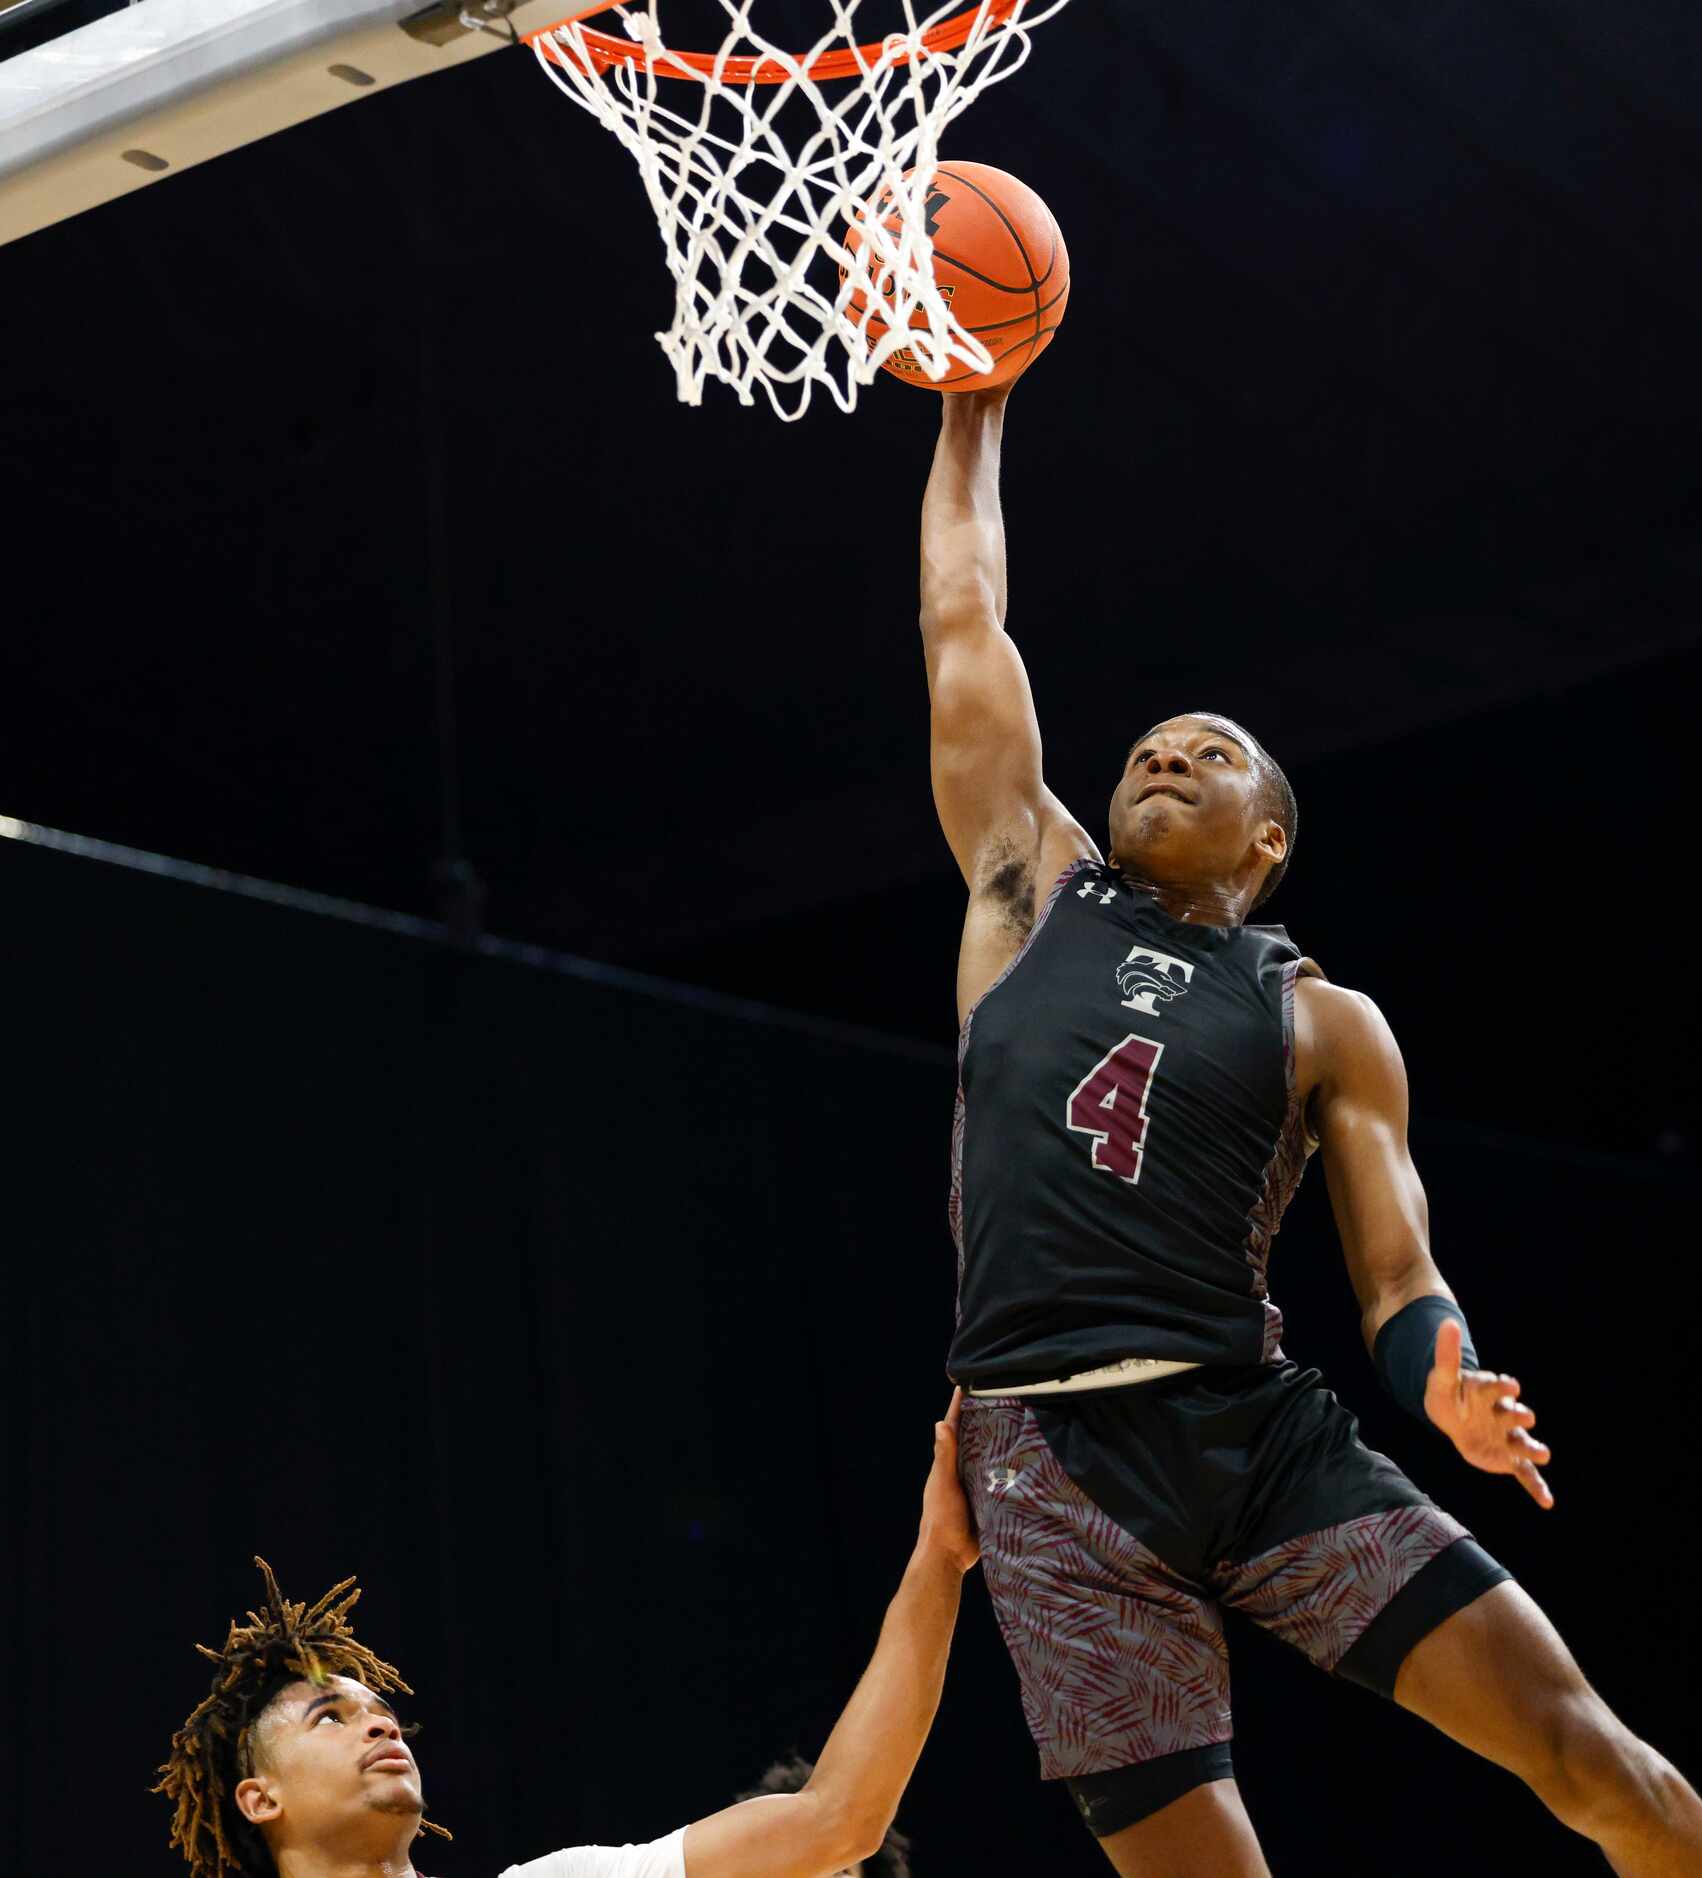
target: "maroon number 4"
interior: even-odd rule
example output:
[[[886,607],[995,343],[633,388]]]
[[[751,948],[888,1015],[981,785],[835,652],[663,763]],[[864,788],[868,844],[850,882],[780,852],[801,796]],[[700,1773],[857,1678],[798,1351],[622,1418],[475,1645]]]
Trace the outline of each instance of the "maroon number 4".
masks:
[[[1131,1034],[1094,1065],[1069,1097],[1065,1111],[1068,1128],[1092,1136],[1091,1163],[1095,1169],[1109,1172],[1133,1185],[1139,1180],[1148,1121],[1147,1096],[1164,1045]]]

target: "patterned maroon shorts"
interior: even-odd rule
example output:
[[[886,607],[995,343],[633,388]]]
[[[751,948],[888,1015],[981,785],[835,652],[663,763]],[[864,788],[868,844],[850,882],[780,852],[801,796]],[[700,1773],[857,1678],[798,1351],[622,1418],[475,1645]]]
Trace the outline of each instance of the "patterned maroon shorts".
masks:
[[[1237,1610],[1332,1673],[1379,1612],[1429,1563],[1468,1535],[1385,1459],[1359,1442],[1356,1423],[1312,1372],[1288,1365],[1243,1369],[1207,1368],[1128,1388],[1077,1397],[964,1399],[960,1440],[961,1473],[979,1531],[984,1576],[1021,1684],[1024,1709],[1046,1779],[1093,1775],[1231,1739],[1229,1677],[1220,1606]],[[1425,1614],[1405,1647],[1450,1613]]]

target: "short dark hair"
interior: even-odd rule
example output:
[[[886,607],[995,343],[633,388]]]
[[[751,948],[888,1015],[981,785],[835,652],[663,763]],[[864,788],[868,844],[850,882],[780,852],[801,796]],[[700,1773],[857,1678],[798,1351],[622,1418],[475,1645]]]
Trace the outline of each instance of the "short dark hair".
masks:
[[[801,1790],[813,1775],[815,1764],[795,1754],[771,1764],[755,1787],[736,1796],[741,1801],[773,1794],[795,1793]],[[889,1827],[879,1851],[861,1861],[866,1878],[911,1878],[911,1869],[908,1861],[909,1839],[894,1827]]]
[[[1293,789],[1286,775],[1259,740],[1235,720],[1216,711],[1187,711],[1174,716],[1202,718],[1225,725],[1246,745],[1253,759],[1258,787],[1258,806],[1262,814],[1279,823],[1286,837],[1284,858],[1270,869],[1249,912],[1261,907],[1275,892],[1285,876],[1293,856],[1298,826],[1298,805]]]

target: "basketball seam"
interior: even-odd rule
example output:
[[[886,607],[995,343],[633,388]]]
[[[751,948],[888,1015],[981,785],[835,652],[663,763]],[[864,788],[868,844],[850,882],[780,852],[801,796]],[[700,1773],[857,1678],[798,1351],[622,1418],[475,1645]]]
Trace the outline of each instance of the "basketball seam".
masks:
[[[936,178],[943,175],[968,188],[985,202],[1000,219],[1016,246],[1020,257],[1029,269],[1031,286],[1036,289],[1049,278],[1056,265],[1058,236],[1055,219],[1047,207],[1048,221],[1052,224],[1051,239],[1052,252],[1044,275],[1036,275],[1033,260],[1024,241],[998,202],[971,179],[941,166],[935,172]],[[1021,292],[1027,289],[1002,289],[1006,291]],[[998,284],[988,280],[989,286]]]
[[[1023,346],[1033,344],[1057,330],[1059,321],[1043,326],[1038,323],[1038,316],[1027,313],[1010,320],[968,328],[964,330],[976,334],[998,330],[1035,319],[1036,331],[1015,344],[1001,356],[1001,361],[1010,357]],[[1069,292],[1067,284],[1054,298],[1038,311],[1042,314],[1051,311]],[[892,330],[889,323],[876,316],[870,322],[871,334],[877,325],[880,330],[876,338]],[[941,383],[954,382],[956,377],[979,377],[980,373],[966,372],[947,376]]]
[[[1052,310],[1070,291],[1067,282],[1052,299],[1032,311],[1008,320],[987,323],[966,328],[969,332],[980,333],[998,330],[1032,319],[1038,321],[1039,317]]]
[[[935,248],[933,259],[937,263],[944,262],[995,291],[1015,296],[1027,295],[1034,290],[1032,280],[1029,285],[1013,286],[998,282],[991,277],[980,272],[946,250]]]
[[[1025,347],[1036,346],[1058,329],[1056,322],[1020,340],[1001,355],[1000,364],[1013,357]],[[954,374],[949,374],[934,385],[935,389],[965,380],[978,378],[984,375],[971,371],[964,371]]]

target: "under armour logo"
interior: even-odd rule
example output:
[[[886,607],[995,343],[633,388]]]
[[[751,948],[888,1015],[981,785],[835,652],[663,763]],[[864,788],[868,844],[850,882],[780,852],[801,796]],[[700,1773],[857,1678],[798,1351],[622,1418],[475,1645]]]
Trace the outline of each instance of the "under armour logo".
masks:
[[[990,1468],[988,1474],[988,1490],[992,1493],[1001,1493],[1015,1484],[1018,1477],[1018,1470],[1012,1466]]]
[[[1100,905],[1108,905],[1116,896],[1116,890],[1108,887],[1102,888],[1101,883],[1090,880],[1078,890],[1077,897],[1086,898],[1098,894]]]

